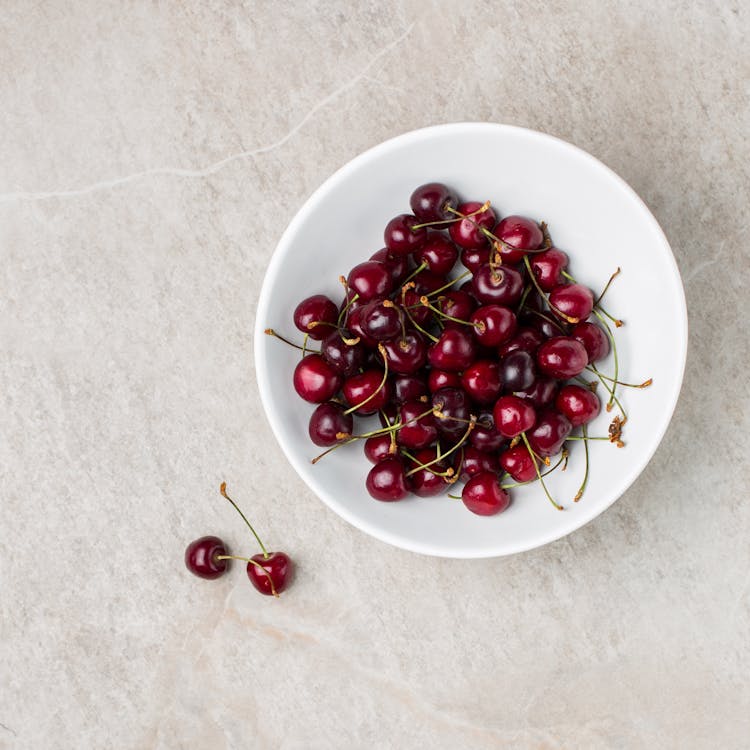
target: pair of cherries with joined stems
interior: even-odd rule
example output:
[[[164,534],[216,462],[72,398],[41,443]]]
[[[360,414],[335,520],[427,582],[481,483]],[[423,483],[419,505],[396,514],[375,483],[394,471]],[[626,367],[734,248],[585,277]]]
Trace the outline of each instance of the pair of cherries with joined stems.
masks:
[[[235,509],[249,528],[262,551],[248,558],[230,554],[225,543],[217,536],[205,536],[195,540],[188,545],[185,552],[185,563],[188,570],[196,576],[210,580],[218,578],[227,572],[231,560],[238,560],[246,563],[247,576],[254,587],[262,594],[277,597],[289,584],[293,567],[292,561],[285,552],[268,552],[255,530],[235,502],[226,492],[226,482],[220,484],[220,493]]]

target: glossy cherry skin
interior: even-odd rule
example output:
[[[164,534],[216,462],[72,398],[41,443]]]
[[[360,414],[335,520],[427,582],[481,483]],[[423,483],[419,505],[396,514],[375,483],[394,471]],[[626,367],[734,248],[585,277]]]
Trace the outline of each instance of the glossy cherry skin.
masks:
[[[499,470],[498,458],[496,454],[482,451],[473,446],[469,445],[463,449],[463,460],[459,468],[461,481],[466,481],[472,477],[482,472],[492,472],[496,474]]]
[[[507,491],[502,488],[497,474],[488,471],[477,474],[466,483],[462,492],[462,499],[465,506],[472,512],[478,515],[486,516],[498,514],[507,509],[510,504],[510,496]]]
[[[507,306],[515,304],[521,297],[524,285],[522,275],[515,269],[508,266],[501,266],[493,269],[487,264],[478,269],[474,274],[472,282],[475,296],[481,303],[503,305]]]
[[[447,292],[439,297],[435,304],[444,314],[461,321],[468,322],[477,305],[476,301],[471,295],[466,292],[458,290],[447,291]],[[467,323],[462,323],[445,319],[441,320],[445,328],[458,328],[465,327]]]
[[[295,368],[293,376],[293,384],[296,391],[301,398],[312,403],[321,403],[329,400],[340,390],[343,379],[341,374],[336,370],[319,354],[310,354],[302,358]]]
[[[463,371],[474,361],[476,354],[476,345],[473,337],[468,328],[466,330],[454,329],[445,329],[441,334],[439,340],[428,349],[428,359],[431,366],[442,370],[453,371]]]
[[[405,335],[383,342],[390,370],[395,373],[402,374],[413,374],[422,368],[427,361],[428,350],[425,340],[417,331],[407,330]]]
[[[409,491],[407,483],[406,473],[403,462],[400,458],[393,456],[380,461],[372,467],[366,478],[366,487],[370,495],[375,499],[386,502],[391,502],[401,500],[407,496]]]
[[[369,335],[364,327],[364,314],[369,303],[367,302],[349,311],[346,323],[353,337],[359,337],[361,345],[366,349],[376,349],[378,342]]]
[[[443,472],[447,468],[444,462],[440,461],[432,463],[437,457],[436,448],[426,448],[414,453],[418,463],[411,462],[411,468],[415,468],[419,465],[425,465],[430,464],[428,468],[421,468],[412,474],[408,479],[411,490],[415,495],[422,497],[430,497],[443,493],[448,485],[442,477],[436,476],[435,472]]]
[[[538,409],[549,406],[553,404],[558,393],[559,386],[557,381],[553,378],[539,377],[534,382],[531,387],[515,393],[518,397],[529,399]]]
[[[417,400],[429,393],[426,380],[424,374],[399,374],[393,377],[394,398],[397,403],[403,403],[407,401]]]
[[[347,344],[343,338],[351,340],[355,338],[355,334],[346,330],[335,330],[322,341],[321,352],[325,360],[337,371],[346,376],[353,374],[364,364],[365,350],[363,343]]]
[[[396,436],[398,444],[408,449],[417,450],[425,448],[436,441],[438,434],[436,419],[431,413],[423,414],[431,407],[422,401],[411,401],[405,403],[400,407],[399,414],[402,426],[397,432]]]
[[[449,387],[456,388],[460,388],[462,385],[461,375],[457,372],[450,372],[433,368],[429,370],[428,379],[428,388],[430,393],[434,393],[442,388]]]
[[[413,229],[419,222],[416,217],[410,214],[400,214],[389,221],[384,231],[384,242],[389,252],[394,255],[408,255],[419,249],[426,241],[428,234],[426,228]]]
[[[460,255],[461,262],[466,268],[474,273],[482,266],[490,262],[490,250],[489,246],[484,246],[477,248],[463,248]]]
[[[441,275],[447,275],[453,268],[458,257],[458,250],[453,242],[440,232],[430,232],[425,242],[416,252],[414,256],[417,264],[425,263],[431,272]]]
[[[488,245],[488,237],[481,231],[481,227],[490,231],[496,223],[496,217],[492,209],[488,209],[469,218],[459,220],[449,226],[449,233],[453,241],[461,248],[473,249],[482,248]],[[477,202],[468,202],[460,205],[457,210],[464,215],[470,214],[481,208],[482,204]]]
[[[382,262],[389,271],[394,283],[394,288],[410,273],[411,267],[408,255],[391,255],[387,248],[382,248],[371,256],[370,260]]]
[[[522,260],[527,251],[537,250],[542,244],[544,239],[542,231],[537,223],[525,217],[514,215],[503,218],[498,224],[492,233],[504,243],[499,247],[503,263],[515,264]]]
[[[410,208],[419,221],[424,223],[429,222],[441,221],[455,218],[455,214],[451,213],[447,208],[456,208],[458,203],[457,195],[448,187],[441,183],[434,182],[421,185],[415,189],[410,198]]]
[[[591,313],[593,309],[593,294],[589,288],[579,284],[569,284],[565,285],[559,285],[552,289],[549,295],[549,299],[553,313],[557,314],[557,310],[564,314],[574,322],[585,320]]]
[[[489,360],[476,360],[463,371],[461,380],[463,388],[472,400],[478,404],[486,405],[493,404],[500,394],[503,386],[503,380],[500,367],[497,362]]]
[[[185,565],[190,572],[199,577],[210,580],[218,578],[224,574],[228,568],[228,560],[216,560],[217,556],[227,554],[226,547],[223,541],[215,536],[205,536],[190,542],[185,551]]]
[[[432,395],[432,406],[442,414],[443,418],[436,416],[436,424],[440,432],[448,436],[457,437],[462,435],[467,429],[467,422],[470,416],[470,402],[466,393],[462,389],[446,387],[437,391]]]
[[[364,444],[364,451],[365,455],[370,462],[374,464],[393,455],[395,451],[391,452],[391,446],[394,445],[391,440],[390,434],[378,435],[367,438]]]
[[[608,338],[602,328],[595,324],[590,322],[582,322],[575,325],[571,332],[571,336],[582,344],[586,350],[589,363],[595,362],[605,358],[610,353],[610,343]]]
[[[330,324],[335,325],[338,317],[338,308],[326,295],[318,294],[307,298],[298,304],[293,315],[294,324],[299,330],[316,340],[321,340],[331,332]],[[310,323],[321,324],[310,327]]]
[[[572,429],[572,425],[566,416],[553,410],[547,410],[540,415],[535,426],[528,433],[529,444],[536,453],[543,458],[555,455],[559,452]]]
[[[545,374],[557,379],[566,379],[574,377],[580,374],[588,363],[588,357],[585,347],[578,341],[570,337],[559,336],[548,340],[541,345],[536,354],[538,368]]]
[[[532,428],[536,421],[536,411],[530,402],[511,395],[504,395],[498,399],[493,410],[493,415],[497,431],[507,438],[513,438]]]
[[[500,305],[493,304],[481,306],[471,314],[470,320],[474,325],[474,335],[476,339],[482,346],[493,347],[498,346],[512,338],[517,328],[517,320],[515,314],[508,308]]]
[[[500,372],[504,382],[506,391],[516,392],[517,391],[522,391],[532,386],[536,378],[536,370],[533,356],[527,352],[522,350],[512,352],[502,359],[500,366]]]
[[[284,552],[272,552],[266,557],[261,553],[252,556],[251,560],[259,564],[247,563],[247,574],[250,581],[259,592],[266,595],[280,594],[287,586],[290,580],[293,567],[291,560]]]
[[[361,323],[362,328],[369,337],[377,341],[383,341],[396,337],[402,330],[402,313],[399,307],[389,300],[380,300],[376,299],[369,302],[363,309]]]
[[[393,289],[394,285],[391,273],[384,263],[370,260],[356,265],[349,273],[347,282],[350,289],[359,295],[360,299],[367,301],[377,297],[383,298],[389,295]]]
[[[563,282],[562,272],[568,265],[568,255],[555,247],[534,255],[530,259],[530,264],[533,272],[540,286],[545,292],[549,292],[556,286]]]
[[[517,482],[527,482],[532,481],[537,478],[537,472],[534,461],[524,444],[519,444],[511,448],[507,449],[500,454],[499,459],[500,466]]]
[[[587,388],[573,384],[568,384],[561,388],[555,401],[555,405],[558,411],[566,416],[574,427],[585,424],[593,420],[600,413],[600,402],[596,394]]]
[[[537,329],[525,328],[520,328],[512,338],[499,347],[498,354],[503,358],[513,351],[522,350],[534,354],[545,339]]]
[[[498,451],[508,441],[496,430],[493,416],[491,412],[487,412],[479,415],[474,430],[470,433],[469,440],[470,444],[481,451],[488,452]]]
[[[383,377],[383,371],[378,369],[368,369],[361,373],[352,376],[344,381],[342,391],[347,404],[352,407],[369,399],[364,405],[356,409],[356,413],[362,415],[373,414],[386,405],[392,398],[392,384],[387,379],[381,388]]]
[[[335,402],[327,402],[319,405],[314,411],[310,418],[308,430],[311,441],[316,445],[327,447],[331,446],[343,439],[340,435],[350,436],[353,429],[353,418],[351,414],[345,414],[345,408]]]

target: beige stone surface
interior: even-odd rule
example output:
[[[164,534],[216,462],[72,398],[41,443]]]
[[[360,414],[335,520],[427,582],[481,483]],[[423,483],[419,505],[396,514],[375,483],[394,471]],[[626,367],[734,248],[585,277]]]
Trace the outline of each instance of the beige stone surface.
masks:
[[[0,748],[435,748],[746,748],[750,742],[750,524],[747,408],[750,76],[748,5],[740,2],[383,2],[3,2],[0,6],[0,569]],[[650,206],[671,240],[684,280],[690,315],[690,348],[683,394],[664,442],[642,477],[613,508],[567,539],[517,557],[484,561],[435,560],[392,549],[349,527],[316,499],[290,470],[264,419],[253,373],[252,334],[256,301],[266,265],[283,228],[314,187],[358,152],[396,134],[428,124],[462,120],[504,121],[550,132],[590,151],[628,180]],[[259,597],[237,574],[210,584],[188,576],[181,561],[187,540],[214,531],[239,548],[246,535],[215,490],[226,478],[271,542],[292,552],[300,567],[294,587],[279,602]]]

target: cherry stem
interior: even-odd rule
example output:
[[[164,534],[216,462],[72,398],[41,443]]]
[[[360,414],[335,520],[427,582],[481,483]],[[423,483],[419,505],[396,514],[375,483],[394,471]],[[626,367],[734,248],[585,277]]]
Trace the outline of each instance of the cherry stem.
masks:
[[[542,477],[546,476],[550,474],[557,469],[564,460],[567,460],[568,453],[564,450],[555,465],[550,468],[546,471],[541,474]],[[509,489],[521,486],[532,484],[537,480],[534,479],[523,482],[518,482],[513,484],[507,485],[500,485],[504,489]]]
[[[547,489],[536,461],[533,461],[536,473],[542,487],[550,503],[558,510],[563,510],[564,508],[554,500]],[[525,432],[521,432],[521,437],[526,447],[530,454],[535,455],[535,453],[531,447]]]
[[[416,268],[404,279],[401,282],[402,287],[407,283],[413,279],[417,274],[424,270],[428,268],[428,264],[425,262],[423,262]]]
[[[599,304],[601,300],[605,295],[614,279],[621,273],[621,268],[617,267],[616,271],[611,275],[603,290],[596,299],[594,303],[595,306]]]
[[[346,415],[356,411],[373,399],[384,387],[388,376],[388,360],[384,346],[379,343],[378,346],[378,350],[383,359],[384,365],[384,370],[382,379],[377,389],[361,402],[358,404],[347,409],[344,413]]]
[[[439,288],[434,290],[428,294],[428,297],[432,297],[447,289],[473,273],[469,269]]]
[[[443,459],[444,459],[463,445],[468,438],[476,423],[476,417],[472,415],[467,428],[460,441],[441,456],[437,457],[429,462],[413,469],[406,473],[405,476],[408,477],[420,470],[425,469]]]
[[[350,307],[359,297],[359,293],[355,293],[353,297],[348,300],[339,313],[337,321],[338,326],[340,327],[344,318],[346,313]]]
[[[417,458],[407,451],[402,449],[402,453],[408,458],[416,464],[418,469],[424,469],[435,476],[443,478],[447,477],[451,477],[456,473],[452,467],[448,467],[444,472],[438,472],[431,469],[425,464],[419,461]]]
[[[611,343],[614,361],[614,370],[613,385],[610,391],[610,398],[607,404],[607,411],[611,411],[615,396],[615,393],[619,376],[619,364],[617,350],[614,336],[610,327],[606,321],[598,311],[594,309],[594,313],[603,325],[605,328]]]
[[[307,345],[309,338],[309,333],[305,333],[303,339],[302,351],[302,355],[303,359],[306,355],[307,351]]]
[[[402,287],[402,308],[406,314],[413,326],[419,331],[435,343],[439,340],[419,325],[412,315],[408,307],[406,307],[403,303],[405,296],[407,290],[406,287]]]
[[[585,471],[583,479],[579,489],[574,498],[574,502],[578,502],[582,497],[588,480],[589,472],[589,453],[587,435],[587,425],[582,425],[582,433],[584,438],[585,460]]]
[[[533,288],[533,284],[527,284],[522,294],[519,304],[517,308],[517,315],[522,310],[525,304],[527,298]]]
[[[637,389],[642,389],[651,386],[653,382],[652,377],[642,383],[638,384],[627,383],[618,380],[616,381],[612,378],[599,372],[594,366],[588,365],[586,369],[594,373],[601,378],[602,378],[623,387],[629,387]]]
[[[562,318],[568,322],[574,324],[578,323],[579,319],[567,315],[552,304],[547,296],[540,286],[534,274],[529,260],[527,255],[524,255],[524,263],[528,271],[529,276],[537,291],[540,295],[547,303],[551,309]]]
[[[268,558],[269,555],[260,538],[244,514],[232,498],[226,493],[226,482],[222,482],[220,486],[220,492],[223,497],[229,501],[245,522],[263,551],[264,558]]]
[[[295,348],[305,352],[320,354],[320,351],[311,350],[307,350],[305,346],[301,346],[292,342],[283,336],[279,335],[273,328],[268,328],[263,332],[267,335],[272,336]],[[309,334],[305,334],[306,338]]]
[[[215,560],[234,560],[243,561],[247,563],[252,564],[260,568],[265,574],[269,580],[269,582],[273,596],[278,598],[279,596],[276,590],[271,576],[265,568],[258,562],[252,559],[239,556],[229,555],[219,555],[215,556]]]
[[[623,321],[614,317],[601,306],[598,304],[598,300],[603,296],[604,292],[602,293],[594,304],[595,313],[597,309],[612,321],[618,329],[624,325]],[[560,272],[564,278],[573,283],[578,283],[574,277],[565,271]],[[618,268],[617,272],[610,278],[610,282],[605,286],[605,292],[609,284],[614,276],[616,276],[620,269]]]
[[[569,440],[584,441],[586,442],[591,441],[605,441],[612,442],[609,436],[570,436],[565,440]]]
[[[457,323],[467,325],[479,329],[479,323],[475,323],[454,317],[447,314],[430,303],[427,296],[421,296],[420,301],[421,305],[429,309],[440,317]]]
[[[528,308],[527,311],[532,314],[543,319],[556,327],[562,334],[566,334],[566,332],[559,322],[539,311]]]

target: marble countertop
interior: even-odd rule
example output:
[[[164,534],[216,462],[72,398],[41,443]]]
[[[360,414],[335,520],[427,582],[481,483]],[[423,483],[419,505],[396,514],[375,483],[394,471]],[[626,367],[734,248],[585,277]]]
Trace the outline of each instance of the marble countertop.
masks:
[[[0,748],[427,748],[746,748],[750,734],[750,505],[748,501],[748,241],[750,97],[749,14],[743,3],[499,2],[270,3],[28,3],[10,0],[0,7],[0,399],[3,428],[0,432]],[[357,153],[393,135],[429,124],[463,120],[507,122],[553,133],[593,153],[625,178],[645,200],[667,232],[683,277],[690,316],[690,347],[682,395],[669,431],[646,471],[618,503],[575,535],[526,554],[483,562],[432,559],[390,548],[351,528],[319,502],[288,467],[263,416],[254,379],[252,345],[255,306],[265,267],[284,226],[315,187]],[[214,531],[239,548],[246,534],[215,491],[225,478],[271,542],[292,552],[299,566],[294,587],[278,601],[260,597],[237,574],[212,583],[189,577],[181,560],[187,540]]]

